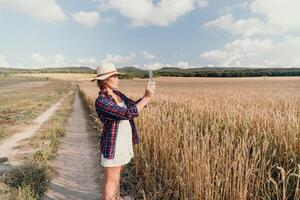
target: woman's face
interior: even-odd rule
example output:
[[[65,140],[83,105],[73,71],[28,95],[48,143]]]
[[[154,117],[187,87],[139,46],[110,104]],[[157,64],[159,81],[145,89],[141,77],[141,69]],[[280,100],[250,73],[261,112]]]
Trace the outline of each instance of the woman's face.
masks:
[[[113,89],[117,89],[118,87],[119,81],[118,74],[115,74],[113,75],[108,78],[106,83],[109,88]]]

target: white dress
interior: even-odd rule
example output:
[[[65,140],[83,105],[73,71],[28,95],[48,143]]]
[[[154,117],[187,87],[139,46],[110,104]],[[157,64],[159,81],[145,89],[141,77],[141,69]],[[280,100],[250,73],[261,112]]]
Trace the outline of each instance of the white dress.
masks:
[[[120,120],[119,125],[116,141],[115,151],[115,155],[113,159],[108,159],[103,157],[103,154],[101,154],[101,165],[105,167],[112,167],[124,165],[130,162],[131,158],[133,158],[134,157],[132,139],[132,131],[131,126],[129,120]],[[125,102],[122,102],[117,104],[120,106],[126,107]]]

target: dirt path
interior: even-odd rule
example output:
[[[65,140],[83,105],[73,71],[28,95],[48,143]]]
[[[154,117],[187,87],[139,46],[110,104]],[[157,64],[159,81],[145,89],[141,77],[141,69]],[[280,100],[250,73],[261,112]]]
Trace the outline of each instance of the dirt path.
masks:
[[[34,120],[31,125],[27,127],[21,132],[15,134],[10,137],[5,139],[0,142],[0,158],[6,158],[8,162],[4,163],[0,163],[0,171],[4,171],[18,164],[18,160],[14,159],[16,158],[16,154],[18,154],[18,147],[22,141],[24,141],[32,137],[41,126],[41,125],[49,119],[58,108],[61,105],[62,101],[72,92],[69,92],[69,93],[52,106]]]
[[[101,176],[102,172],[99,163],[99,158],[97,154],[97,141],[95,133],[88,121],[89,117],[85,110],[81,100],[77,91],[76,91],[72,114],[68,122],[66,130],[66,134],[62,141],[57,157],[54,163],[55,168],[57,171],[57,175],[53,177],[48,191],[42,199],[47,200],[96,200],[101,199],[101,188],[99,183],[103,181]]]

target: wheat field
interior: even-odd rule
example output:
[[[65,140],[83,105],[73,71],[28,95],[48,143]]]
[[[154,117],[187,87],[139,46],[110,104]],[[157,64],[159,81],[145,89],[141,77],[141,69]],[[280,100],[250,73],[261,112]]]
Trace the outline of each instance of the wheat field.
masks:
[[[236,78],[176,78],[167,77],[156,79],[156,92],[148,107],[143,110],[136,119],[138,131],[141,138],[141,144],[134,146],[135,157],[126,168],[126,173],[123,177],[127,184],[122,188],[138,199],[161,200],[171,199],[190,200],[251,200],[274,199],[293,200],[300,199],[300,77]],[[147,81],[143,79],[136,79],[132,80],[121,80],[119,89],[133,99],[137,99],[143,95]],[[95,83],[83,81],[78,83],[80,90],[92,109],[98,90]],[[98,129],[102,130],[98,119]]]

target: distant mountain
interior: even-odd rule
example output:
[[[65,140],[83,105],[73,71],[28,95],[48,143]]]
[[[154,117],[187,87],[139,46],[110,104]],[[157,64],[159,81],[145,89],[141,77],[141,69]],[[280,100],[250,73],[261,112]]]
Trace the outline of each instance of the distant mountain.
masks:
[[[43,71],[47,71],[52,72],[62,71],[72,73],[96,73],[96,70],[93,69],[89,67],[65,67],[61,68],[47,68],[43,69]]]
[[[175,70],[181,70],[181,68],[171,67],[163,67],[158,70],[162,71]]]
[[[128,67],[120,68],[117,69],[118,71],[126,74],[126,75],[128,75],[123,77],[130,78],[137,77],[142,78],[147,77],[148,71],[141,69],[131,66]]]
[[[229,67],[207,67],[193,68],[185,69],[173,67],[165,67],[154,71],[154,74],[161,76],[166,76],[189,77],[249,77],[270,76],[300,76],[300,68],[251,68]]]
[[[228,67],[204,67],[184,69],[180,68],[172,67],[164,67],[160,69],[153,70],[154,77],[163,76],[188,77],[246,77],[269,76],[300,76],[300,68],[250,68]],[[6,68],[0,68],[0,74],[11,73],[96,73],[96,70],[88,67],[65,67],[63,68],[55,68],[33,69],[28,69]],[[131,66],[116,69],[126,75],[121,75],[121,78],[131,78],[135,77],[140,78],[148,78],[148,70],[141,69]]]
[[[118,71],[126,73],[125,72],[143,73],[146,71],[142,69],[141,69],[131,66],[128,67],[120,68],[119,67]]]
[[[50,68],[32,69],[28,69],[22,68],[24,69],[18,68],[1,68],[0,66],[0,73],[95,73],[97,72],[93,69],[88,67],[68,67]]]

